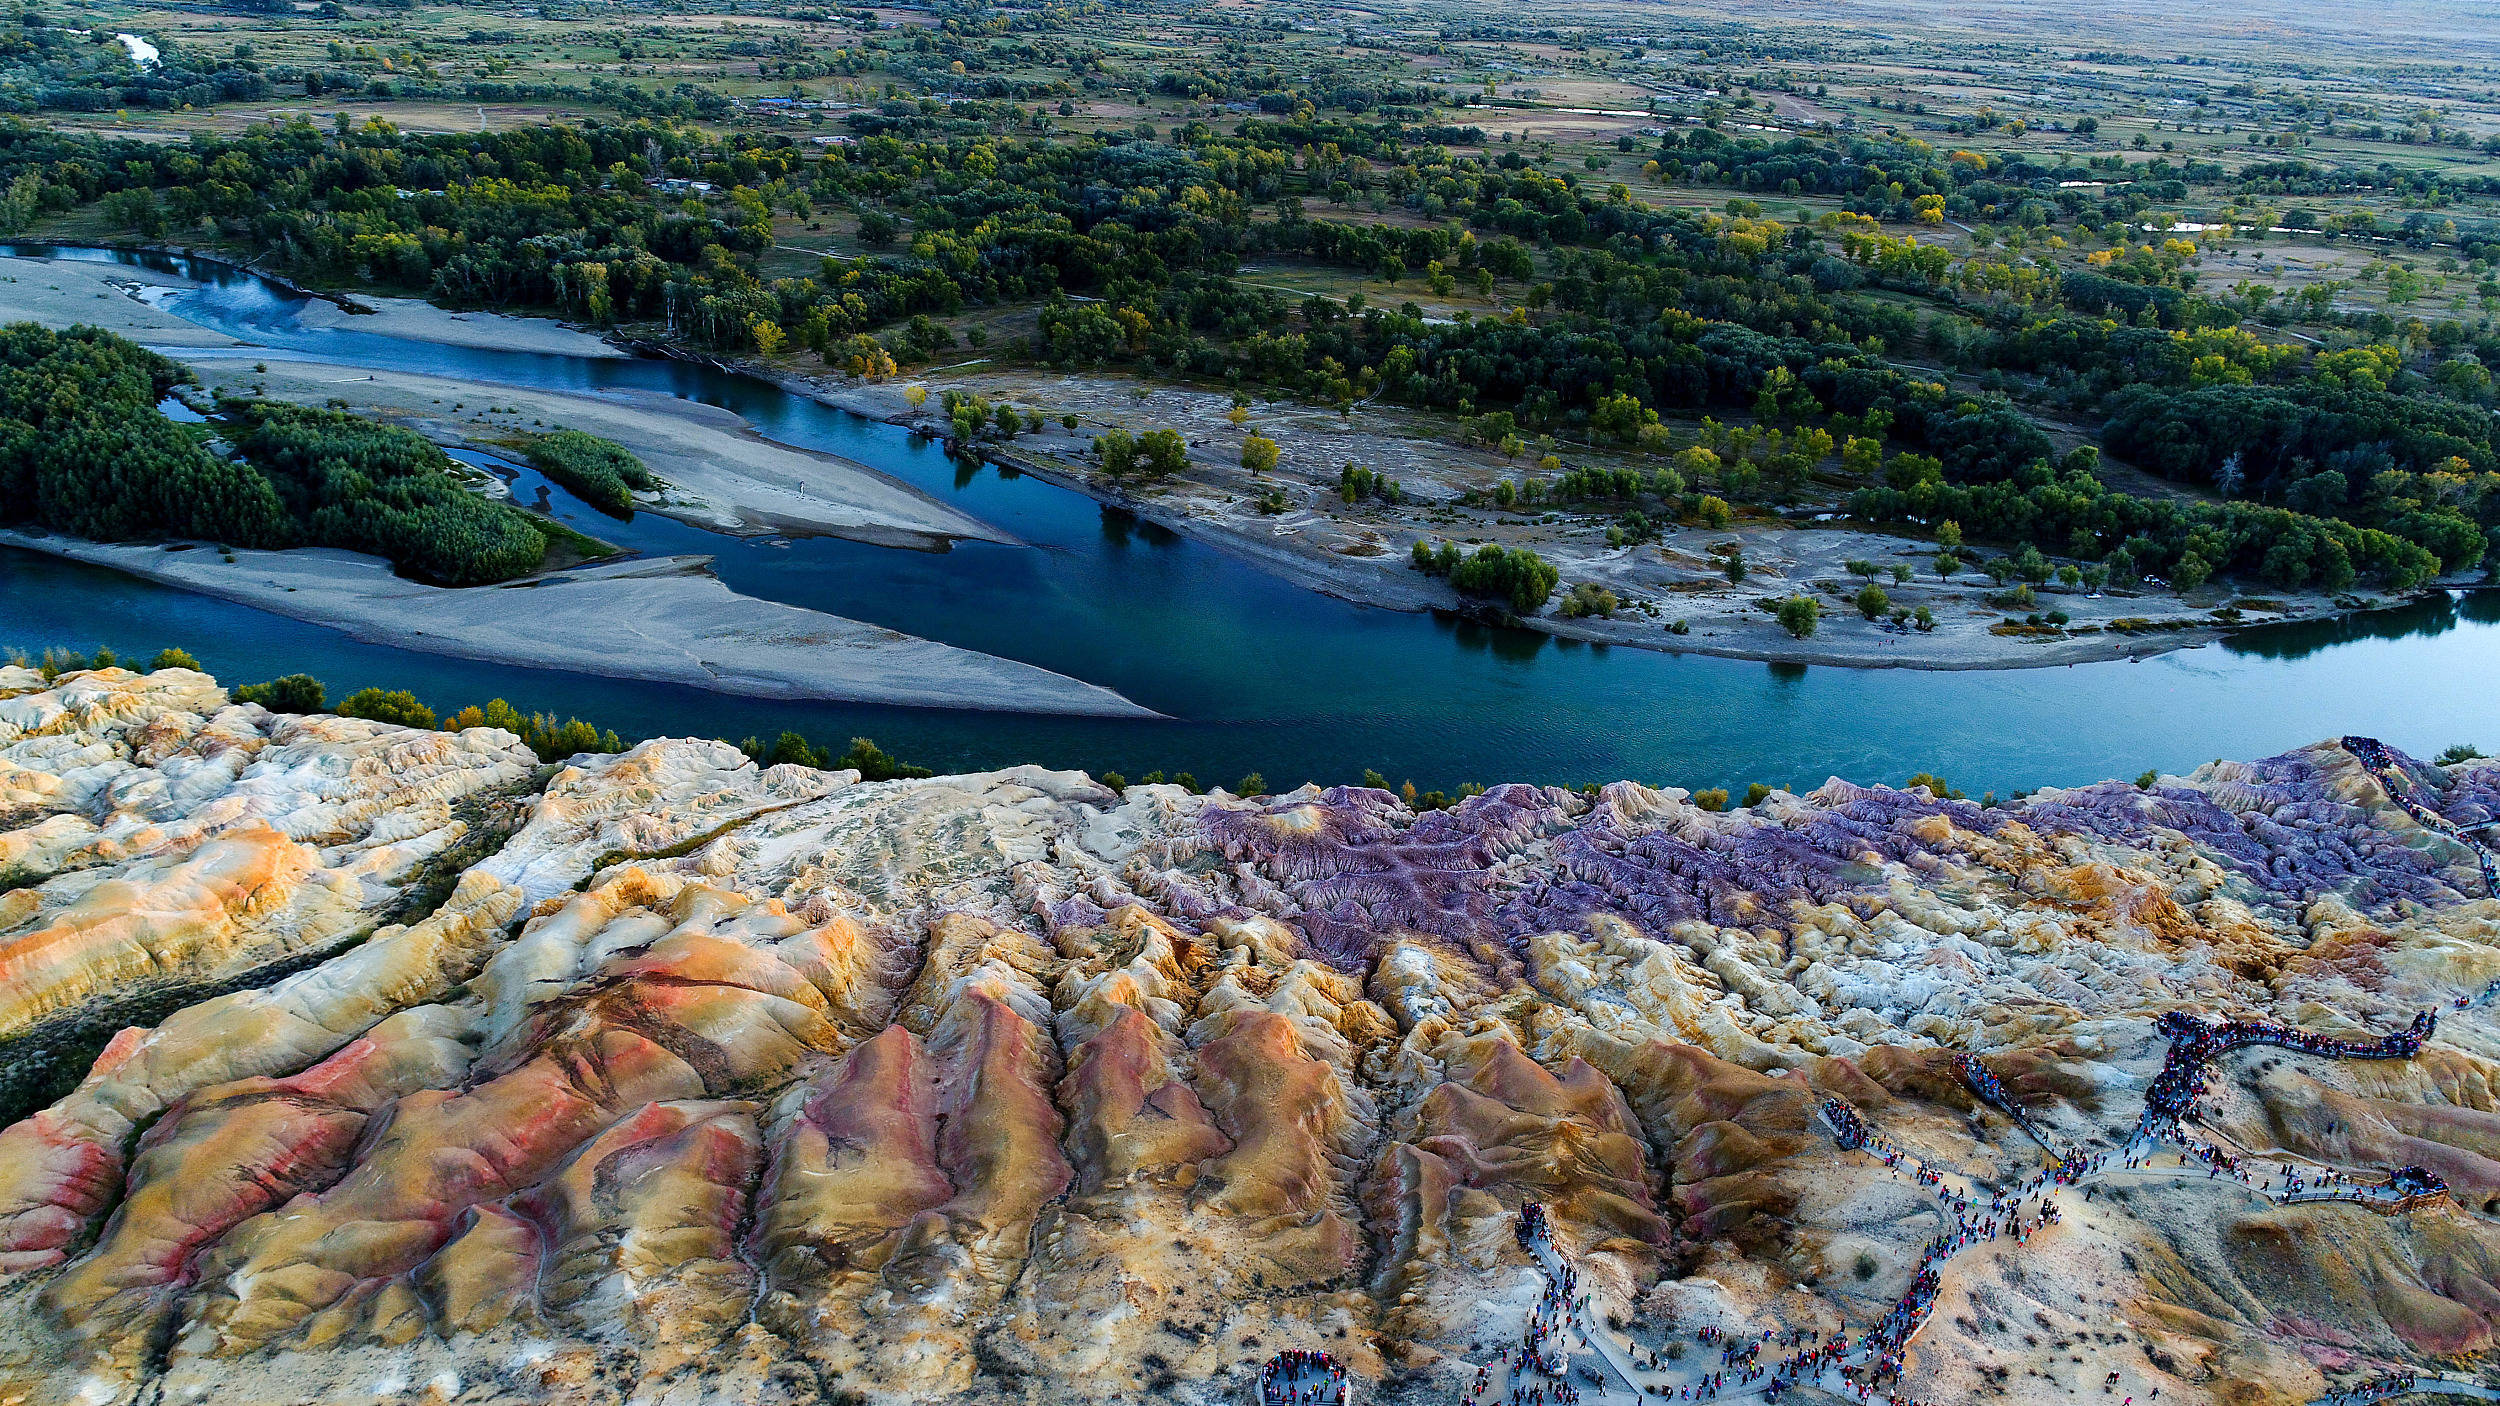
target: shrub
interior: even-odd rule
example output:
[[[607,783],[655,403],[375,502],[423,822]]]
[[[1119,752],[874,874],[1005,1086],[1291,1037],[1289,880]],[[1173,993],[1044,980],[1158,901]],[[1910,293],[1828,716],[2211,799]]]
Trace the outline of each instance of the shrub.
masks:
[[[255,684],[241,686],[232,691],[232,699],[238,703],[257,704],[275,713],[302,714],[322,711],[326,700],[326,690],[321,681],[307,674],[297,673]]]
[[[169,647],[159,652],[149,666],[152,671],[173,668],[205,672],[199,661],[187,652],[177,647]]]
[[[1592,615],[1609,618],[1621,604],[1619,597],[1609,589],[1594,583],[1584,582],[1576,585],[1566,594],[1559,608],[1562,615],[1568,618],[1580,618]]]
[[[1864,618],[1871,621],[1882,617],[1890,608],[1890,600],[1883,588],[1870,581],[1854,596],[1854,602]]]
[[[1728,792],[1723,788],[1711,788],[1692,793],[1692,803],[1699,808],[1711,812],[1722,812],[1727,808],[1729,797]]]
[[[342,700],[333,711],[345,716],[359,717],[408,727],[432,729],[438,724],[436,714],[408,691],[385,691],[375,687],[367,687]]]

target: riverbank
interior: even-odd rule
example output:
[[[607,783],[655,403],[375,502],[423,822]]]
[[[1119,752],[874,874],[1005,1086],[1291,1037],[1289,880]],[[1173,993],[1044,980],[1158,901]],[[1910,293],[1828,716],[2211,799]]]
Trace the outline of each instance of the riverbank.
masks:
[[[239,355],[194,357],[189,362],[210,391],[262,395],[296,404],[336,405],[410,428],[438,443],[512,455],[528,436],[558,428],[576,429],[612,440],[631,452],[668,485],[664,492],[637,498],[637,507],[736,536],[831,536],[883,546],[939,551],[958,539],[1015,545],[1012,535],[853,460],[770,441],[730,410],[641,391],[588,395],[322,362],[256,349],[248,362]]]
[[[625,358],[631,354],[596,335],[551,319],[480,312],[456,312],[422,300],[358,294],[352,298],[314,295],[298,315],[300,327],[383,335],[401,339],[489,350],[607,359]]]
[[[949,433],[938,390],[952,389],[1047,412],[1047,423],[1004,444],[983,442],[980,454],[1193,538],[1306,589],[1366,606],[1494,618],[1495,609],[1408,565],[1414,541],[1530,547],[1561,571],[1561,591],[1537,614],[1509,622],[1563,639],[1771,663],[1951,671],[2032,668],[2145,658],[2213,643],[2248,625],[2333,618],[2388,604],[2373,598],[2279,591],[2244,597],[2217,583],[2189,592],[2036,588],[2030,605],[1995,604],[2000,588],[1971,568],[1940,579],[1934,542],[1778,517],[1742,518],[1723,528],[1669,526],[1644,544],[1608,545],[1609,513],[1465,506],[1460,498],[1518,474],[1520,465],[1402,407],[1362,406],[1349,415],[1284,401],[1255,406],[1242,427],[1230,423],[1230,395],[1110,376],[965,364],[920,380],[873,383],[744,363],[734,368],[834,407],[931,434]],[[1113,429],[1175,428],[1191,447],[1189,471],[1158,483],[1114,482],[1093,470],[1091,438]],[[1892,608],[1930,610],[1932,629],[1897,628],[1862,616],[1853,599],[1865,582],[1847,566],[1872,562]],[[1400,482],[1405,502],[1343,501],[1337,475],[1349,463]],[[1774,619],[1777,602],[1798,593],[1817,599],[1822,623],[1811,638],[1794,639]],[[1582,582],[1614,592],[1620,603],[1612,616],[1562,616],[1561,596]],[[1239,445],[1249,431],[1277,440],[1283,454],[1276,469],[1260,475],[1239,465]],[[932,392],[919,409],[905,398],[914,383]],[[1574,462],[1613,467],[1608,455],[1575,455]],[[1743,580],[1729,580],[1730,557],[1743,559]]]
[[[361,641],[459,658],[682,685],[743,697],[1138,719],[1158,716],[1109,690],[1039,668],[838,616],[736,594],[710,573],[707,556],[659,557],[572,569],[487,587],[448,590],[399,578],[378,558],[329,549],[219,552],[198,544],[107,544],[5,529],[0,544],[85,563],[338,630]]]
[[[199,286],[190,280],[134,266],[0,256],[0,323],[34,321],[56,329],[78,324],[97,326],[174,355],[183,349],[231,348],[246,345],[239,340],[185,320],[150,301]]]

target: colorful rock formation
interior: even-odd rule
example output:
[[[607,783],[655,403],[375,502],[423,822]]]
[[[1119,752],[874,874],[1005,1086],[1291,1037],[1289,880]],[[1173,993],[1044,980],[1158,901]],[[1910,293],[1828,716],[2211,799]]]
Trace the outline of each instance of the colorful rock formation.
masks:
[[[1985,1183],[2031,1175],[2047,1155],[2001,1108],[2062,1148],[2119,1147],[2163,1061],[2162,1014],[2210,1011],[2364,1039],[2446,1010],[2418,1057],[2357,1063],[2257,1045],[2212,1060],[2199,1135],[2277,1164],[2427,1168],[2450,1193],[2401,1217],[2181,1181],[2097,1197],[2021,1247],[1954,1257],[1902,1379],[1925,1402],[2058,1391],[2118,1369],[2137,1399],[2292,1403],[2360,1375],[2484,1350],[2500,1328],[2500,1026],[2476,999],[2500,979],[2500,903],[2484,890],[2474,836],[2500,809],[2500,765],[2435,766],[2330,744],[2157,781],[2046,791],[1997,807],[1839,781],[1729,813],[1630,782],[1594,794],[1511,785],[1420,816],[1379,790],[1309,788],[1258,802],[1026,768],[900,783],[754,764],[720,743],[667,739],[543,772],[511,736],[270,715],[187,670],[40,676],[0,677],[0,1050],[84,1066],[25,1080],[0,1156],[0,1401],[254,1400],[1086,1402],[1238,1399],[1279,1350],[1325,1349],[1384,1400],[1454,1402],[1545,1290],[1513,1228],[1529,1201],[1636,1345],[1693,1344],[1697,1329],[1861,1332],[1897,1302],[1936,1227],[1931,1203],[1833,1144],[1820,1109],[1835,1098],[1928,1162]],[[1963,1053],[1985,1055],[1989,1103],[1974,1099]]]

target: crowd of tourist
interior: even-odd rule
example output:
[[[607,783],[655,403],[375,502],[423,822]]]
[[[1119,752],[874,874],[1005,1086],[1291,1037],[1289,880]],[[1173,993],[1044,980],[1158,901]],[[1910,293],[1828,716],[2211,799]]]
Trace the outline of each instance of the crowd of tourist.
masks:
[[[2156,1026],[2170,1042],[2164,1065],[2147,1090],[2138,1136],[2159,1141],[2182,1140],[2181,1122],[2205,1094],[2208,1068],[2214,1059],[2244,1045],[2267,1044],[2337,1059],[2393,1059],[2413,1057],[2436,1030],[2437,1012],[2421,1011],[2406,1029],[2371,1040],[2346,1040],[2302,1030],[2265,1017],[2226,1020],[2175,1009],[2161,1015]]]
[[[1499,1401],[1509,1406],[1572,1406],[1581,1400],[1580,1390],[1567,1380],[1568,1355],[1561,1345],[1568,1334],[1586,1335],[1583,1319],[1590,1298],[1579,1291],[1576,1267],[1552,1253],[1544,1290],[1530,1314],[1519,1345],[1498,1352],[1494,1361],[1479,1368],[1466,1400],[1469,1406],[1493,1402],[1494,1368],[1500,1366],[1509,1389]],[[1520,1246],[1545,1266],[1550,1256],[1538,1253],[1541,1247],[1551,1252],[1551,1227],[1542,1203],[1525,1202],[1513,1227]]]
[[[1825,1097],[1821,1104],[1821,1112],[1833,1131],[1836,1143],[1844,1150],[1860,1150],[1867,1146],[1871,1133],[1863,1118],[1853,1106],[1837,1098]]]
[[[2412,794],[2412,779],[2385,745],[2371,738],[2348,736],[2341,738],[2341,745],[2381,782],[2391,800],[2421,824],[2469,848],[2473,852],[2488,895],[2500,897],[2500,867],[2496,867],[2490,848],[2475,841],[2455,824],[2417,801]]]
[[[1262,1366],[1259,1378],[1259,1392],[1262,1406],[1348,1406],[1350,1383],[1345,1366],[1331,1354],[1323,1350],[1289,1349],[1279,1353]]]

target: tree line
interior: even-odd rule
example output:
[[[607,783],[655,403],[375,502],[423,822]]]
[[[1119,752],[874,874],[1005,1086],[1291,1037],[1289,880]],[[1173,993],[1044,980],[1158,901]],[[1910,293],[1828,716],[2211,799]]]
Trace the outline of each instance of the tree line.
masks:
[[[0,522],[37,526],[99,541],[195,538],[230,548],[341,547],[382,556],[413,578],[455,587],[504,580],[537,569],[548,550],[547,532],[527,513],[479,495],[456,477],[457,466],[421,436],[344,413],[245,399],[222,400],[214,426],[182,426],[157,408],[176,388],[195,381],[185,367],[109,332],[86,326],[56,332],[25,322],[0,329]],[[211,451],[210,430],[222,431],[234,446],[234,458]]]

